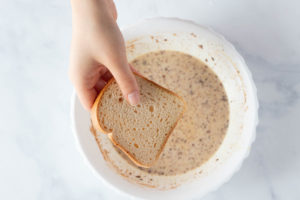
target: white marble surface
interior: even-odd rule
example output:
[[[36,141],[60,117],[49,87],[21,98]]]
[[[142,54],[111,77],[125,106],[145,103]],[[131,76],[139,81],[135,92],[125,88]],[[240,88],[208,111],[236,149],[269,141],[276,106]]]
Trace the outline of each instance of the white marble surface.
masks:
[[[68,59],[71,34],[71,15],[69,1],[55,0],[48,1],[26,0],[0,0],[0,159],[0,200],[47,200],[86,199],[127,199],[103,185],[92,173],[85,164],[76,147],[70,127],[70,99],[72,87],[67,77]],[[244,57],[250,68],[257,86],[260,105],[260,123],[257,130],[257,138],[248,157],[239,172],[234,175],[231,180],[216,191],[207,195],[204,200],[250,200],[254,199],[271,200],[296,200],[300,199],[300,67],[300,2],[296,0],[278,1],[256,0],[248,1],[222,0],[151,0],[116,0],[119,16],[118,22],[121,26],[133,23],[142,18],[156,16],[168,16],[185,18],[210,26],[223,35],[234,44]]]

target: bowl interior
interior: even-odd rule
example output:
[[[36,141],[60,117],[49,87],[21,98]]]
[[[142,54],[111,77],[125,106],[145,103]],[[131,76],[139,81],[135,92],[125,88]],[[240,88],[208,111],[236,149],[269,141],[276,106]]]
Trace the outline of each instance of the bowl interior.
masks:
[[[200,197],[210,191],[215,189],[228,180],[234,172],[238,170],[243,160],[249,153],[249,148],[255,137],[255,130],[257,123],[257,112],[258,106],[256,94],[256,89],[252,80],[251,75],[243,59],[236,51],[232,45],[221,36],[207,28],[197,25],[192,22],[177,19],[161,18],[154,18],[156,19],[145,20],[133,26],[127,28],[123,30],[127,51],[129,61],[144,53],[160,50],[174,50],[183,52],[194,56],[203,61],[208,58],[207,65],[216,73],[223,84],[228,97],[230,108],[230,120],[227,133],[221,146],[212,158],[200,167],[187,174],[178,176],[162,178],[158,179],[167,184],[175,181],[184,183],[181,186],[171,190],[164,190],[152,189],[134,184],[127,181],[108,166],[99,149],[93,135],[89,132],[90,124],[89,113],[82,108],[76,96],[73,96],[72,105],[72,118],[75,135],[81,150],[88,163],[99,177],[114,188],[131,196],[140,197],[150,199],[161,199],[170,198],[179,199],[196,196]],[[154,38],[160,42],[153,42]],[[169,42],[163,42],[165,38]],[[200,44],[204,48],[199,48]],[[122,167],[126,168],[125,163]]]

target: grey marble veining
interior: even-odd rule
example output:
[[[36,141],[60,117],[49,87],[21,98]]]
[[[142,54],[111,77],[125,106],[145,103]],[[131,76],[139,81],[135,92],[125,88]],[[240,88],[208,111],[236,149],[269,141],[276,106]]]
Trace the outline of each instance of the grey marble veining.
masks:
[[[128,199],[106,187],[96,178],[85,164],[77,149],[70,126],[70,97],[72,93],[72,87],[67,77],[68,60],[71,35],[71,14],[69,1],[54,0],[50,1],[20,0],[2,1],[0,3],[0,156],[0,199],[11,200],[26,199],[30,200],[103,199]],[[260,123],[257,129],[257,138],[248,157],[240,170],[230,180],[219,189],[203,198],[207,200],[225,200],[229,199],[296,200],[300,199],[300,144],[300,50],[299,1],[293,0],[283,1],[253,0],[255,1],[213,0],[202,1],[192,0],[183,1],[177,0],[152,1],[138,0],[116,0],[119,16],[118,23],[123,26],[133,23],[143,18],[157,16],[169,16],[190,19],[198,23],[210,26],[223,35],[234,44],[245,59],[253,76],[258,92],[260,107],[259,113]]]

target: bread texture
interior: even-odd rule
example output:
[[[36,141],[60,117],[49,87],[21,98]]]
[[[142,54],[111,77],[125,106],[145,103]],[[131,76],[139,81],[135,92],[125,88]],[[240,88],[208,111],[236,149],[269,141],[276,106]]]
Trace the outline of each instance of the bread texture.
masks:
[[[140,104],[132,107],[124,98],[114,78],[111,79],[99,94],[92,108],[91,112],[92,126],[98,131],[107,134],[111,141],[119,148],[137,165],[141,167],[147,168],[152,166],[158,158],[172,131],[183,114],[185,109],[185,103],[182,98],[176,94],[141,76],[142,75],[135,74],[136,79],[140,90]]]

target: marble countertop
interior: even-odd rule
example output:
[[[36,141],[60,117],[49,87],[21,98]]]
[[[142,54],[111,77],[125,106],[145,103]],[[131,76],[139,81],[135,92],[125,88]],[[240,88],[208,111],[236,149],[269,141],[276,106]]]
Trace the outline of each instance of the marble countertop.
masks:
[[[0,12],[0,137],[0,199],[11,200],[26,200],[107,199],[128,199],[103,185],[93,174],[85,164],[77,149],[70,125],[70,99],[72,92],[72,87],[67,77],[68,62],[71,34],[71,14],[69,1],[56,0],[46,1],[24,0],[1,1]],[[299,13],[300,2],[295,0],[281,1],[255,0],[251,1],[219,0],[188,0],[184,1],[176,0],[116,0],[119,17],[118,22],[120,26],[131,24],[143,18],[158,16],[178,17],[193,20],[198,23],[210,26],[233,43],[244,57],[252,73],[257,87],[260,106],[259,115],[260,123],[257,129],[257,137],[250,154],[239,171],[233,176],[231,180],[216,191],[205,196],[203,200],[250,200],[254,199],[271,200],[296,200],[300,199],[300,62],[300,38]]]

